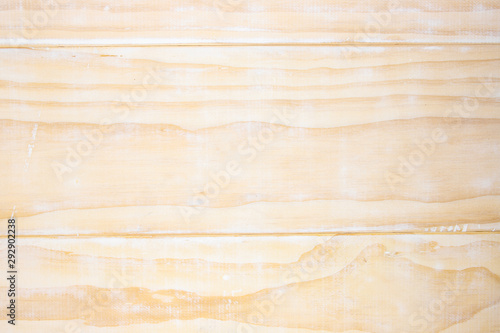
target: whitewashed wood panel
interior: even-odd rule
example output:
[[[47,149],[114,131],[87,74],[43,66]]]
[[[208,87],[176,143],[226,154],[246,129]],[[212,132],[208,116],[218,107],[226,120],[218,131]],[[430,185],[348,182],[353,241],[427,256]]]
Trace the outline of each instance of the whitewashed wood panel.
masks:
[[[381,231],[457,232],[497,230],[499,219],[500,191],[499,46],[478,46],[394,47],[181,47],[0,49],[0,58],[5,67],[0,74],[1,168],[0,179],[7,189],[1,193],[0,215],[6,218],[14,213],[23,222],[18,226],[24,235],[94,235],[235,233],[352,232]]]
[[[4,320],[0,322],[2,332],[142,332],[146,330],[154,332],[338,332],[400,333],[405,332],[498,332],[500,289],[500,239],[498,235],[407,235],[359,236],[290,237],[209,237],[83,238],[20,238],[18,242],[19,262],[18,316],[16,328],[9,328]],[[0,281],[0,299],[3,305],[6,295],[6,279]]]
[[[53,45],[156,45],[160,44],[285,43],[395,43],[498,43],[500,37],[499,2],[495,0],[455,1],[432,0],[428,1],[408,0],[380,1],[376,0],[354,1],[323,0],[305,1],[285,0],[281,1],[213,0],[180,0],[158,1],[134,0],[127,1],[111,0],[100,1],[92,0],[4,0],[0,7],[0,44],[6,46]]]

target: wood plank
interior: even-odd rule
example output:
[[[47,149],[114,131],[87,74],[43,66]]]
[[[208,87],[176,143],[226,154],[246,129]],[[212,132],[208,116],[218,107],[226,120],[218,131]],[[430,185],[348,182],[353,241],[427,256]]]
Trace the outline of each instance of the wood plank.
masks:
[[[500,291],[500,234],[486,235],[426,235],[253,237],[55,238],[18,238],[18,320],[15,328],[8,328],[5,320],[0,323],[3,332],[63,331],[108,332],[268,332],[398,332],[498,332]],[[3,278],[0,282],[0,299],[3,305],[6,295],[7,281]],[[2,249],[0,256],[4,257],[6,249]]]
[[[431,0],[426,2],[415,0],[394,0],[385,2],[376,0],[354,1],[321,0],[309,1],[284,0],[280,1],[208,0],[199,1],[193,0],[150,1],[140,0],[127,1],[111,0],[100,1],[90,0],[7,0],[0,7],[0,44],[4,46],[55,45],[126,45],[260,43],[390,43],[394,42],[417,43],[498,43],[500,39],[499,2],[494,0],[458,1]]]
[[[0,60],[6,65],[0,75],[0,119],[2,130],[0,134],[0,179],[8,190],[1,193],[0,217],[21,217],[20,231],[24,235],[226,233],[361,232],[371,231],[452,232],[496,230],[499,226],[500,180],[499,46],[393,47],[198,47],[1,49]]]
[[[80,145],[86,134],[98,130],[94,125],[30,123],[1,120],[3,130],[0,140],[7,149],[0,158],[3,167],[2,182],[8,190],[0,194],[3,205],[2,214],[6,219],[13,214],[23,219],[23,233],[47,234],[112,233],[273,232],[360,230],[375,226],[387,231],[416,231],[439,224],[446,227],[471,222],[489,228],[488,223],[497,223],[500,188],[500,150],[500,120],[478,119],[449,124],[442,118],[418,118],[331,129],[307,129],[281,126],[273,127],[266,123],[237,124],[190,132],[166,125],[148,125],[126,124],[109,127],[98,148]],[[446,129],[446,141],[435,140],[434,149],[428,156],[415,149],[415,139],[434,137],[434,129]],[[268,132],[274,134],[273,140],[259,150],[251,145],[251,139]],[[403,161],[422,158],[422,163],[407,167]],[[85,151],[82,159],[72,155],[70,148]],[[408,215],[407,207],[417,215]]]
[[[324,128],[370,123],[380,121],[421,117],[460,117],[499,118],[498,107],[500,72],[500,46],[329,47],[159,47],[0,49],[0,61],[4,65],[0,74],[0,118],[25,121],[88,123],[120,123],[171,124],[187,130],[196,130],[245,121],[269,122],[276,118],[276,113],[288,111],[294,116],[287,122],[277,118],[276,122],[301,127]],[[468,110],[455,110],[457,104],[471,104]],[[478,103],[473,113],[469,109]],[[467,97],[478,101],[466,101]]]

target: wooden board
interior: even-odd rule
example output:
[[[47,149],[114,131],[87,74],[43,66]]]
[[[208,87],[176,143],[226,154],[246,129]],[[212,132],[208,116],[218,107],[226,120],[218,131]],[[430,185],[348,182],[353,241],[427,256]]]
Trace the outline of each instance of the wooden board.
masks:
[[[81,235],[184,234],[403,231],[417,232],[482,231],[498,229],[500,197],[500,99],[500,46],[388,47],[235,47],[0,49],[0,60],[6,65],[0,75],[0,103],[2,183],[9,189],[0,193],[2,218],[10,217],[13,212],[23,220],[19,227],[23,235]]]
[[[399,333],[404,332],[497,332],[500,327],[498,303],[500,299],[500,235],[407,235],[359,236],[260,237],[46,238],[21,238],[18,243],[19,260],[18,327],[9,328],[4,320],[0,322],[1,332],[144,332],[365,332]],[[0,301],[4,304],[8,282],[3,278],[0,283]]]
[[[127,1],[111,0],[100,1],[92,0],[6,0],[0,7],[0,46],[52,45],[157,45],[161,44],[284,43],[395,43],[498,43],[500,39],[499,1],[493,0],[459,1],[439,0],[344,1],[328,0],[302,1],[288,0],[278,1],[260,0],[256,1],[234,0],[180,0],[158,1],[136,0]]]

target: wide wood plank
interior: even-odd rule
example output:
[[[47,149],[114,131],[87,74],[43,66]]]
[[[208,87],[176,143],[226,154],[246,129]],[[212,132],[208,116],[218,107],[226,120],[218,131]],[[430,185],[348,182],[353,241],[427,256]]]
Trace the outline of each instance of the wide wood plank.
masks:
[[[14,214],[24,221],[19,227],[24,235],[223,233],[364,232],[368,231],[453,232],[496,230],[499,226],[500,180],[499,46],[455,46],[414,47],[198,47],[1,49],[0,58],[5,65],[0,75],[0,120],[2,128],[0,135],[0,178],[7,190],[0,192],[0,214],[4,219]]]
[[[7,327],[6,321],[0,322],[2,332],[29,332],[34,331],[69,332],[249,332],[365,332],[375,333],[428,332],[498,332],[500,321],[498,316],[500,296],[500,235],[420,235],[289,237],[210,237],[98,238],[18,238],[18,314],[16,327]],[[0,299],[3,305],[6,296],[7,280],[3,278],[0,282]],[[0,257],[6,256],[3,248]]]
[[[348,43],[357,42],[366,43],[395,42],[418,43],[498,43],[500,39],[499,2],[495,0],[455,1],[432,0],[428,1],[406,0],[380,1],[376,0],[350,1],[325,0],[305,1],[284,0],[280,1],[211,0],[131,1],[107,0],[103,1],[89,0],[9,0],[1,2],[0,11],[0,45],[7,46],[47,45],[126,45],[254,43]]]
[[[416,231],[439,224],[451,227],[457,223],[478,223],[489,229],[488,223],[498,223],[498,203],[500,192],[500,119],[475,119],[449,123],[443,118],[418,118],[330,129],[310,129],[255,123],[240,123],[191,132],[168,125],[123,124],[105,128],[105,136],[98,134],[99,127],[93,125],[32,123],[2,120],[0,140],[4,149],[0,158],[3,167],[1,177],[6,190],[0,194],[3,205],[1,213],[4,219],[13,215],[27,219],[22,224],[23,232],[39,234],[115,233],[250,232],[274,232],[358,230],[374,227],[395,231],[399,230]],[[414,141],[434,138],[436,129],[441,129],[445,134],[428,143],[429,155],[422,153]],[[272,140],[255,147],[251,142],[262,133],[271,133]],[[407,206],[416,216],[408,215]],[[95,221],[88,221],[88,216],[95,216]]]

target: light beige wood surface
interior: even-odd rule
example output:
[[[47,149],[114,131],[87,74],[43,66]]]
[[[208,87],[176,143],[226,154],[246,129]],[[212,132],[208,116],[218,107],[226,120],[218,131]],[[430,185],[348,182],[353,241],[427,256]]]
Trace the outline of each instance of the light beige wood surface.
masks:
[[[389,120],[424,117],[499,118],[498,101],[500,94],[500,45],[454,46],[443,46],[253,46],[197,47],[112,47],[86,48],[12,48],[0,49],[0,60],[3,66],[0,75],[0,118],[5,119],[54,123],[61,122],[98,124],[109,123],[169,124],[191,131],[246,121],[287,123],[275,116],[289,112],[288,124],[295,127],[325,128],[365,124]]]
[[[76,238],[24,238],[19,240],[19,305],[19,326],[6,331],[95,332],[231,332],[428,332],[499,332],[498,302],[500,298],[500,239],[498,235],[387,235],[383,236],[264,237]],[[0,282],[0,300],[6,296],[6,280]],[[3,332],[7,326],[3,320],[0,325]]]
[[[3,169],[0,178],[9,191],[0,192],[2,218],[10,217],[13,212],[24,221],[19,227],[24,235],[228,233],[358,232],[375,231],[490,231],[498,228],[500,191],[499,46],[384,47],[236,47],[1,49],[0,60],[6,65],[0,75],[0,116],[3,130],[0,139],[5,150],[0,159]]]
[[[305,1],[285,0],[281,1],[213,0],[180,0],[158,1],[136,0],[125,1],[113,0],[98,1],[94,0],[5,0],[0,7],[0,44],[4,46],[49,45],[145,45],[171,44],[272,43],[350,43],[354,42],[453,43],[498,43],[500,37],[499,2],[494,0],[459,1],[439,0],[422,1],[416,0],[402,0],[380,1],[376,0],[354,1],[323,0]]]
[[[1,162],[9,173],[1,178],[9,191],[1,194],[4,204],[3,217],[8,218],[14,210],[17,217],[27,217],[20,227],[24,234],[51,234],[104,233],[120,234],[204,232],[313,232],[329,230],[369,230],[374,227],[390,231],[422,231],[426,227],[469,223],[480,224],[477,229],[488,230],[490,223],[498,223],[498,202],[500,175],[500,152],[497,145],[489,143],[500,141],[500,120],[467,120],[455,129],[440,118],[409,119],[327,130],[280,127],[273,141],[255,155],[238,153],[238,145],[263,130],[271,130],[268,124],[254,123],[229,125],[192,133],[167,125],[145,125],[127,124],[110,127],[97,149],[89,148],[89,153],[65,162],[68,147],[77,146],[96,126],[76,124],[55,124],[3,121],[2,142],[9,141],[10,150],[17,153],[2,155]],[[434,128],[447,128],[448,140],[437,147],[435,153],[424,159],[422,164],[405,178],[396,174],[400,158],[410,155],[415,148],[415,140],[432,136]],[[36,140],[29,142],[36,126]],[[29,145],[33,145],[31,156],[29,150]]]
[[[16,327],[7,323],[10,282],[7,277],[7,223],[0,223],[0,266],[3,274],[0,280],[0,332],[101,333],[171,332],[176,333],[500,333],[500,1],[396,0],[387,1],[289,0],[124,0],[5,0],[0,5],[0,220],[16,218]]]

